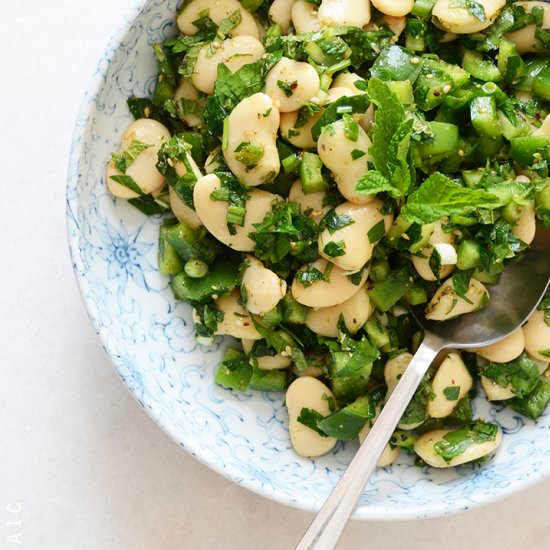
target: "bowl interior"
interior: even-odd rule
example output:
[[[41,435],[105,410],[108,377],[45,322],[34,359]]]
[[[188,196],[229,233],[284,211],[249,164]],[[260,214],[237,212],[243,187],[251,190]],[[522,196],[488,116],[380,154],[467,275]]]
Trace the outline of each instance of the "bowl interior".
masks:
[[[314,511],[323,503],[357,447],[355,443],[337,446],[331,454],[314,460],[301,459],[292,450],[288,439],[287,416],[282,394],[251,393],[239,394],[216,386],[213,375],[229,339],[219,339],[211,348],[196,344],[189,306],[174,301],[166,277],[157,272],[156,261],[159,217],[147,218],[122,200],[114,200],[107,191],[103,173],[111,152],[116,150],[122,134],[132,119],[126,105],[126,97],[152,95],[156,66],[150,45],[177,34],[174,21],[178,0],[150,0],[133,12],[109,45],[90,84],[79,115],[73,140],[67,192],[68,232],[73,264],[85,305],[105,349],[129,390],[160,426],[188,452],[227,478],[271,499],[292,506]],[[402,453],[398,463],[376,472],[365,491],[356,512],[355,518],[385,520],[410,519],[447,514],[497,499],[540,479],[550,471],[549,414],[543,415],[537,423],[480,400],[476,403],[477,415],[500,424],[506,436],[494,459],[484,465],[442,470],[415,467],[411,458]]]

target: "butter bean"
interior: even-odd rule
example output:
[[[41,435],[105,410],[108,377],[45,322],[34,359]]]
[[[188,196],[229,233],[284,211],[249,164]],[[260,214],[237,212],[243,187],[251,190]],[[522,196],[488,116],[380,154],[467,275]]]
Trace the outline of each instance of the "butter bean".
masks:
[[[363,288],[346,301],[338,305],[314,309],[310,309],[307,314],[306,321],[306,326],[315,333],[323,336],[336,338],[339,334],[338,325],[341,315],[347,328],[351,334],[355,334],[364,324],[368,319],[372,311],[370,300],[365,288]]]
[[[228,127],[227,146],[223,154],[229,168],[242,184],[246,186],[256,186],[271,181],[278,173],[280,169],[280,162],[276,142],[280,119],[278,110],[269,96],[263,93],[256,93],[242,100],[233,110],[228,118]],[[243,147],[250,146],[258,156],[257,160],[252,161],[243,153]]]
[[[219,64],[222,63],[233,73],[245,65],[255,62],[265,53],[265,49],[260,41],[253,37],[240,35],[223,40],[216,49],[212,48],[211,44],[206,44],[200,49],[192,77],[193,83],[196,89],[208,94],[212,94],[217,77],[217,69]]]
[[[247,236],[256,229],[253,224],[260,223],[267,213],[271,211],[273,201],[282,200],[276,195],[259,189],[255,189],[249,192],[250,199],[246,203],[246,212],[243,226],[235,226],[236,235],[231,235],[227,227],[227,220],[228,202],[211,200],[211,194],[221,188],[221,182],[215,174],[208,174],[197,181],[193,191],[195,209],[202,223],[214,237],[234,250],[243,251],[252,251],[256,244]]]
[[[316,281],[307,286],[300,283],[295,276],[292,285],[292,294],[297,301],[301,304],[316,308],[333,306],[344,302],[360,291],[368,275],[368,269],[363,270],[359,284],[355,285],[346,274],[347,273],[336,265],[331,264],[329,276],[327,281],[321,280]],[[308,268],[312,267],[324,274],[328,265],[327,259],[320,258],[311,264],[302,267],[298,273]]]
[[[344,202],[334,209],[337,216],[346,216],[352,223],[332,232],[325,228],[318,237],[318,243],[320,254],[327,259],[344,270],[351,272],[359,271],[372,256],[375,244],[389,229],[393,220],[393,215],[382,215],[383,203],[377,198],[366,204],[355,204],[351,202]],[[378,223],[382,223],[383,227],[381,234],[375,240],[370,241],[368,234]],[[342,254],[333,258],[330,254],[330,243],[342,249]]]
[[[450,353],[443,361],[439,367],[432,381],[432,387],[433,397],[428,400],[426,408],[429,416],[433,418],[443,418],[452,414],[457,405],[459,400],[463,398],[473,386],[473,380],[466,366],[458,353]],[[449,391],[454,392],[449,395]]]
[[[273,271],[265,267],[262,262],[249,254],[246,258],[246,267],[243,272],[241,286],[241,296],[246,296],[245,305],[246,309],[254,314],[263,315],[274,308],[286,294],[286,282],[278,277]]]
[[[502,440],[502,434],[499,428],[495,440],[472,444],[465,449],[462,453],[453,458],[448,462],[435,451],[435,446],[451,430],[440,429],[431,431],[421,435],[417,440],[414,446],[415,452],[428,464],[434,467],[440,468],[444,468],[456,466],[473,461],[492,453],[497,449]]]
[[[258,28],[254,19],[250,12],[243,8],[238,0],[193,0],[187,4],[179,14],[177,18],[177,26],[183,34],[189,35],[193,35],[197,33],[198,29],[192,22],[199,19],[206,13],[215,24],[219,25],[221,21],[227,18],[236,10],[240,10],[241,16],[241,22],[231,32],[231,36],[246,35],[259,39],[259,35]]]
[[[337,440],[333,437],[323,437],[315,431],[301,423],[297,420],[303,408],[311,409],[326,417],[330,414],[329,399],[335,399],[329,388],[314,377],[304,376],[293,381],[286,392],[285,401],[289,417],[289,429],[291,442],[294,449],[300,456],[309,457],[321,456],[332,450]]]
[[[167,128],[157,121],[150,119],[138,119],[132,123],[124,133],[118,153],[125,152],[134,140],[150,146],[140,152],[132,163],[126,170],[125,175],[130,176],[145,194],[157,191],[164,185],[165,179],[156,168],[157,154],[161,146],[172,137]],[[109,190],[114,196],[127,199],[136,198],[138,194],[112,179],[112,176],[119,176],[123,174],[116,168],[112,160],[106,167],[106,182]]]
[[[478,3],[483,7],[485,14],[485,19],[478,18],[465,7],[459,7],[455,4],[455,0],[437,0],[432,11],[432,19],[435,25],[448,32],[459,34],[468,34],[478,32],[490,26],[496,18],[506,3],[506,0],[478,0]]]
[[[263,338],[257,331],[250,315],[240,303],[240,295],[238,290],[233,290],[232,292],[215,300],[216,307],[224,314],[224,319],[218,323],[216,334],[221,335],[229,335],[238,338],[252,340],[258,340]]]
[[[296,61],[283,57],[268,73],[266,77],[266,94],[270,96],[281,113],[296,111],[302,106],[304,102],[310,101],[319,91],[320,85],[320,81],[318,73],[309,63]]]

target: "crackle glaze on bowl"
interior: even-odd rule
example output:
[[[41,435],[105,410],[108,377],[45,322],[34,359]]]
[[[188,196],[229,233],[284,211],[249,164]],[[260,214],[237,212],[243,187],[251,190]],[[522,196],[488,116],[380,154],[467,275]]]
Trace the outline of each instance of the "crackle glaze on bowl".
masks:
[[[129,390],[157,423],[188,452],[225,477],[257,493],[287,505],[317,511],[349,462],[357,444],[339,445],[330,455],[313,460],[302,459],[291,450],[287,428],[287,414],[280,394],[247,393],[243,395],[226,390],[214,384],[214,372],[227,343],[220,339],[210,348],[195,343],[189,306],[174,301],[166,278],[157,271],[156,260],[159,217],[147,218],[126,203],[109,196],[104,179],[104,166],[118,146],[123,131],[132,120],[125,102],[128,96],[150,96],[154,87],[155,61],[150,45],[177,34],[174,18],[178,0],[154,0],[137,3],[115,38],[111,41],[90,84],[78,118],[72,146],[67,195],[68,232],[73,264],[85,305],[105,349]],[[476,414],[501,424],[505,438],[494,459],[484,465],[439,471],[431,468],[417,469],[403,452],[398,463],[376,472],[366,489],[355,514],[356,519],[397,520],[444,515],[488,503],[537,481],[550,472],[550,414],[543,415],[537,423],[479,400]]]

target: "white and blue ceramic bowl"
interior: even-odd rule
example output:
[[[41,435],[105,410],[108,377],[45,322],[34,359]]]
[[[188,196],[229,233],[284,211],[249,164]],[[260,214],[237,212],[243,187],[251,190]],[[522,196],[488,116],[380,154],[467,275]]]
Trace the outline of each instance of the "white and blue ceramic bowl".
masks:
[[[123,200],[115,200],[107,191],[103,171],[112,151],[117,149],[122,133],[132,120],[125,101],[128,96],[151,96],[155,79],[155,61],[150,45],[174,35],[177,0],[152,0],[138,4],[105,52],[83,102],[73,139],[67,195],[68,233],[74,268],[85,305],[104,347],[130,391],[151,416],[173,439],[199,460],[227,478],[259,494],[287,505],[317,511],[339,478],[356,448],[355,444],[337,447],[330,455],[313,460],[302,459],[292,451],[287,430],[287,415],[281,394],[233,393],[214,384],[214,373],[227,342],[220,339],[212,348],[196,344],[189,306],[175,302],[166,277],[157,272],[156,261],[159,218],[146,218]],[[550,413],[535,422],[481,401],[477,405],[477,414],[500,424],[506,436],[494,459],[484,465],[445,470],[415,467],[403,452],[398,463],[375,473],[363,495],[355,517],[361,519],[393,520],[445,515],[495,500],[537,481],[550,473]]]

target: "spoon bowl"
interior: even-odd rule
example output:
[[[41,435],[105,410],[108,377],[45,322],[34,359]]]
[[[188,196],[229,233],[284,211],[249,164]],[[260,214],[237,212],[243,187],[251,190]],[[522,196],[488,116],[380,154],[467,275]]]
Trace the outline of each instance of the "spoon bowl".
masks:
[[[491,287],[489,304],[483,309],[444,322],[425,319],[423,306],[415,308],[412,312],[417,322],[424,330],[424,339],[360,448],[340,480],[297,546],[296,550],[329,550],[335,547],[388,441],[426,372],[440,351],[447,349],[473,349],[493,344],[503,339],[524,323],[540,302],[550,282],[550,229],[538,228],[533,242],[520,260],[507,266],[498,283]]]

